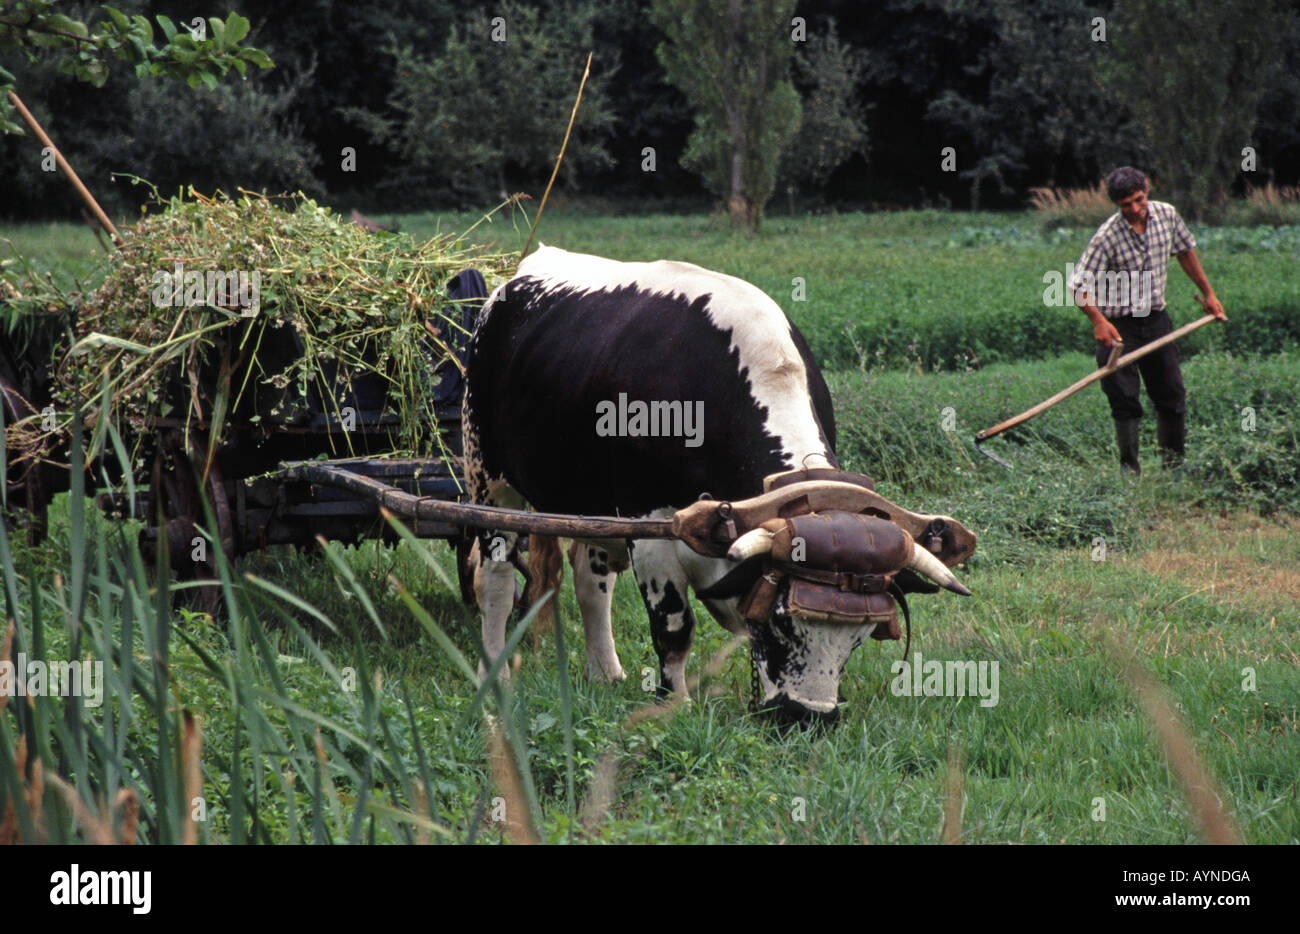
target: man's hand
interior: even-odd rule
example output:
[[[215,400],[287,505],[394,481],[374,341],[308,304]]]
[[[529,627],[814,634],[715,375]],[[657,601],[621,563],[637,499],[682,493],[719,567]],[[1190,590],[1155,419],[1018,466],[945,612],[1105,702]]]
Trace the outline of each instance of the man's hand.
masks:
[[[1213,292],[1210,292],[1206,297],[1196,296],[1197,301],[1201,304],[1205,312],[1213,316],[1219,320],[1226,322],[1227,318],[1222,305]]]
[[[1076,301],[1092,322],[1094,329],[1094,337],[1108,348],[1118,344],[1122,343],[1122,338],[1115,326],[1104,315],[1094,303],[1092,298],[1081,289],[1076,295]]]
[[[1103,316],[1099,316],[1093,320],[1095,338],[1107,347],[1111,347],[1118,343],[1122,343],[1122,339],[1118,331],[1112,323]]]
[[[1226,315],[1222,306],[1210,285],[1194,249],[1189,249],[1183,253],[1177,254],[1177,258],[1183,270],[1203,295],[1196,296],[1206,313],[1213,316],[1221,321],[1226,321]]]

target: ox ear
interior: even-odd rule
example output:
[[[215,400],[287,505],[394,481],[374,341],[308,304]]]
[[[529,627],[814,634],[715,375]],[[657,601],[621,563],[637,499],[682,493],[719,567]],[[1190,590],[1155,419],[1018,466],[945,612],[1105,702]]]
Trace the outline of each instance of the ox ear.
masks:
[[[701,599],[724,599],[742,596],[748,592],[762,575],[765,555],[759,555],[742,562],[717,581],[705,588],[696,591],[696,596]]]

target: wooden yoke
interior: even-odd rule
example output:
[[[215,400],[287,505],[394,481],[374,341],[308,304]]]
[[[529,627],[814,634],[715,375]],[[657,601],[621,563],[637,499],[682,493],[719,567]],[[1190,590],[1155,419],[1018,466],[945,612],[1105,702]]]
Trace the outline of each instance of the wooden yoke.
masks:
[[[752,498],[733,502],[702,500],[676,512],[673,518],[673,534],[699,553],[710,557],[724,557],[736,538],[774,518],[786,518],[830,510],[877,515],[895,523],[951,568],[973,554],[976,546],[976,535],[950,517],[915,513],[901,508],[864,486],[846,482],[818,480],[790,484]]]

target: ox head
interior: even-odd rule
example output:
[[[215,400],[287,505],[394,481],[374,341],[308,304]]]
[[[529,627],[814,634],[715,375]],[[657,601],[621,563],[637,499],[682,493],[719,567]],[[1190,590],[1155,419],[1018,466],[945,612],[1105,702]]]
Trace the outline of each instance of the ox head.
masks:
[[[948,569],[974,552],[975,536],[950,517],[916,514],[898,508],[862,485],[832,481],[795,483],[747,501],[697,504],[677,514],[676,531],[697,551],[709,546],[715,554],[726,541],[725,556],[740,563],[730,572],[698,595],[705,599],[740,598],[739,608],[748,625],[762,708],[783,722],[834,723],[840,713],[840,681],[851,653],[867,638],[898,639],[898,610],[906,592],[935,592],[941,587],[963,596],[971,593]]]

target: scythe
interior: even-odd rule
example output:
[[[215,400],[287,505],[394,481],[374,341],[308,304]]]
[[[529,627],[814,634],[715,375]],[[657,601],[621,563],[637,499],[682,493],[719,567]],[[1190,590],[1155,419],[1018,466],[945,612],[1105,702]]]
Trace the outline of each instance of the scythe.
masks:
[[[1040,403],[1013,417],[977,433],[974,437],[975,446],[989,458],[1009,469],[1013,466],[992,452],[981,448],[983,443],[1031,419],[1097,381],[1180,338],[1216,319],[1210,315],[1205,315],[1136,350],[1121,356],[1122,344],[1113,345],[1107,364]]]

